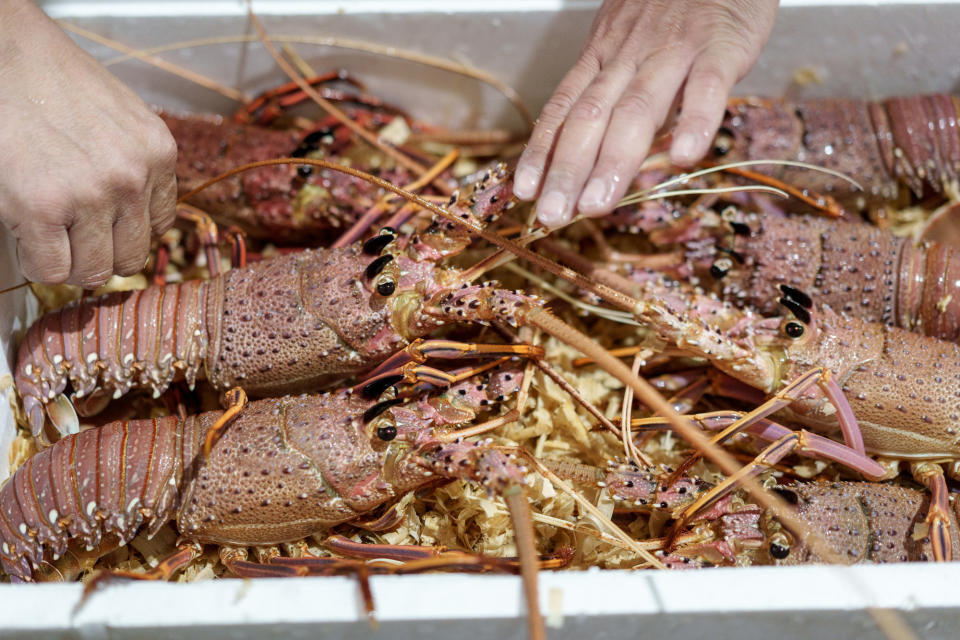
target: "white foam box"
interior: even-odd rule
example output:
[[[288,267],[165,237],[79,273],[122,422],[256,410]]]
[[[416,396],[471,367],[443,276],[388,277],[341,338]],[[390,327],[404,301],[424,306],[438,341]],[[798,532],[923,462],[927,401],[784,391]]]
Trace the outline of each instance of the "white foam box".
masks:
[[[374,633],[362,613],[356,582],[349,577],[278,580],[224,580],[190,584],[136,583],[108,587],[78,608],[80,584],[0,585],[0,637],[234,639],[273,636],[287,638],[521,638],[524,634],[522,591],[518,578],[510,576],[422,575],[371,579],[380,625]],[[549,621],[551,638],[704,637],[748,639],[777,637],[882,638],[875,610],[893,610],[918,638],[956,638],[960,633],[960,567],[949,565],[911,564],[892,566],[719,569],[691,572],[601,571],[541,573],[541,607]],[[371,0],[259,1],[253,6],[272,36],[343,37],[413,50],[476,65],[516,88],[527,103],[537,110],[575,60],[599,2],[577,0],[468,0],[440,2]],[[956,90],[960,72],[960,3],[783,0],[772,38],[755,69],[738,87],[739,94],[882,97],[902,93]],[[159,56],[250,94],[278,83],[283,78],[255,37],[241,2],[128,2],[51,0],[41,3],[51,15],[139,49],[201,38],[234,37],[227,42],[170,51]],[[367,83],[371,92],[407,108],[420,119],[461,127],[520,126],[521,120],[499,93],[472,80],[415,64],[342,48],[300,43],[296,51],[318,70],[345,68]],[[152,104],[174,109],[231,113],[234,102],[134,59],[112,64],[109,68]],[[0,299],[0,376],[8,372],[15,353],[10,335],[31,319],[32,300],[21,290]],[[13,242],[0,238],[0,289],[19,282]],[[6,451],[14,429],[5,399],[0,397],[0,452]],[[117,52],[79,37],[76,41],[102,61],[116,60]],[[7,455],[0,453],[0,478],[7,476]]]

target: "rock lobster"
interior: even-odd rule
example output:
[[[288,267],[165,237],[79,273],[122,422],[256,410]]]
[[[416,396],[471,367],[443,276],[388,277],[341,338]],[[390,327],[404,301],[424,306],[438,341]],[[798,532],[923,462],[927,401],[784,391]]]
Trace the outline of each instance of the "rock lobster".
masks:
[[[221,389],[242,385],[251,395],[273,395],[310,389],[370,369],[405,347],[422,355],[454,356],[469,353],[450,341],[410,345],[448,321],[509,320],[540,303],[519,293],[499,290],[489,283],[471,285],[471,275],[436,267],[436,261],[465,247],[471,239],[451,224],[437,223],[409,242],[389,229],[367,241],[339,249],[310,250],[255,263],[207,281],[190,281],[83,300],[46,315],[29,329],[20,347],[14,378],[35,435],[43,424],[43,406],[72,384],[75,396],[95,405],[124,394],[134,386],[144,386],[159,395],[178,376],[192,385],[199,375]],[[474,220],[491,219],[512,201],[502,167],[449,207],[454,214]],[[506,353],[534,353],[527,348],[502,347]]]
[[[758,169],[800,188],[830,194],[862,208],[884,201],[903,200],[911,194],[918,198],[955,192],[960,171],[960,129],[957,122],[960,109],[957,98],[940,93],[890,98],[882,101],[842,99],[791,100],[750,98],[732,100],[728,105],[727,114],[714,146],[713,156],[725,160],[796,160],[829,168],[851,177],[864,186],[864,193],[853,189],[848,182],[791,168],[771,166]]]
[[[323,572],[325,559],[273,557],[265,566],[247,562],[244,547],[293,541],[355,519],[416,489],[434,486],[454,477],[475,481],[504,497],[513,516],[530,612],[530,637],[544,638],[537,602],[535,550],[523,469],[509,454],[479,443],[442,438],[433,428],[451,424],[437,407],[427,401],[375,400],[346,389],[321,395],[267,399],[245,404],[245,396],[239,389],[229,393],[231,409],[192,416],[115,422],[68,436],[28,460],[0,490],[0,564],[15,582],[71,578],[89,561],[129,542],[143,528],[151,535],[173,518],[181,535],[178,550],[148,576],[165,579],[200,555],[201,544],[222,544],[221,557],[231,572],[243,576],[299,575]],[[204,449],[214,433],[220,435],[205,454]]]

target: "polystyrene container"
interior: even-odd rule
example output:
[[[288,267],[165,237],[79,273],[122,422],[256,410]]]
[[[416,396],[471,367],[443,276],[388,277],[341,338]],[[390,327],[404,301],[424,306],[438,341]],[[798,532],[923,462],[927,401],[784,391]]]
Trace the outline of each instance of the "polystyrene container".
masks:
[[[524,608],[519,578],[508,576],[419,575],[371,578],[380,626],[374,633],[363,613],[355,579],[348,578],[120,584],[96,593],[80,608],[81,584],[0,585],[0,637],[127,638],[348,638],[522,638]],[[919,638],[956,638],[960,633],[960,592],[954,590],[957,565],[913,564],[892,566],[720,569],[674,573],[607,571],[541,573],[541,604],[553,638],[682,637],[770,637],[881,638],[877,610],[894,610]],[[273,38],[333,36],[411,49],[473,64],[515,87],[531,107],[538,108],[577,57],[598,3],[575,0],[469,0],[453,1],[255,1],[254,8]],[[960,3],[783,0],[773,35],[754,71],[737,87],[740,94],[880,97],[900,93],[956,91],[960,72]],[[241,2],[128,2],[51,0],[42,4],[51,15],[139,49],[199,38],[222,37],[230,41],[157,54],[164,58],[251,94],[277,83],[282,76],[255,37]],[[495,90],[452,74],[367,53],[300,42],[296,51],[318,70],[346,68],[366,82],[371,92],[408,108],[415,116],[452,126],[520,126],[516,112]],[[232,112],[235,102],[136,60],[116,62],[117,52],[79,37],[77,41],[151,103],[171,109]],[[32,302],[22,289],[0,300],[0,378],[8,371],[14,354],[10,335],[31,319]],[[20,282],[13,241],[0,236],[0,289]],[[0,396],[0,452],[5,452],[13,433],[13,419]],[[0,479],[8,474],[7,456],[0,454]]]

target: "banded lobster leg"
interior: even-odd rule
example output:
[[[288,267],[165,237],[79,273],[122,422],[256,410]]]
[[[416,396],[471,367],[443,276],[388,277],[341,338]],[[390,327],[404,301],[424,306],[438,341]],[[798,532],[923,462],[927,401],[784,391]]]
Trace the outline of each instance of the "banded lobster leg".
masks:
[[[731,490],[744,476],[756,474],[778,462],[791,453],[802,453],[822,457],[848,466],[875,480],[886,476],[885,469],[854,446],[845,446],[804,430],[794,431],[767,420],[767,416],[786,406],[806,388],[824,377],[824,371],[813,370],[790,385],[765,404],[748,413],[723,411],[692,416],[696,421],[710,429],[724,429],[711,440],[718,444],[728,439],[734,434],[749,430],[751,434],[773,442],[739,472],[704,494],[685,510],[675,525],[671,535],[672,540],[685,525],[699,513],[713,505]],[[912,465],[914,477],[931,491],[932,499],[927,519],[934,557],[937,561],[951,561],[952,555],[948,494],[942,468],[937,464],[923,462]],[[655,424],[663,421],[655,418],[633,421],[636,426]],[[678,473],[687,470],[698,454],[694,454],[679,467]],[[845,402],[841,395],[838,400],[830,399],[837,405],[844,406]]]

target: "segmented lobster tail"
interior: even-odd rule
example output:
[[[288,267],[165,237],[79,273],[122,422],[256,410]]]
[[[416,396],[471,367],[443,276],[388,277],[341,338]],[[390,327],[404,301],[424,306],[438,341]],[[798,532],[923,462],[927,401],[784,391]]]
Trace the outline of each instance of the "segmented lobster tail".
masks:
[[[205,359],[209,339],[205,320],[209,286],[207,282],[191,281],[140,290],[112,293],[96,298],[87,298],[50,313],[31,326],[20,345],[14,377],[34,436],[40,433],[44,420],[44,405],[62,393],[70,381],[75,399],[89,397],[90,404],[121,396],[135,386],[146,387],[158,396],[180,375],[192,386]]]
[[[202,417],[189,417],[185,423],[174,416],[149,420],[114,422],[67,437],[29,459],[0,490],[0,564],[14,581],[31,581],[48,565],[52,566],[69,552],[75,555],[91,552],[94,557],[103,553],[102,545],[123,545],[130,541],[143,525],[151,536],[173,516],[179,501],[181,481],[197,453]]]

